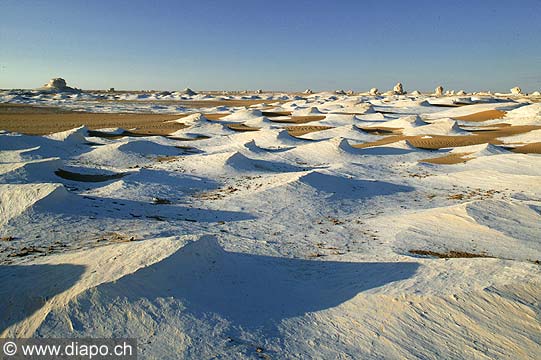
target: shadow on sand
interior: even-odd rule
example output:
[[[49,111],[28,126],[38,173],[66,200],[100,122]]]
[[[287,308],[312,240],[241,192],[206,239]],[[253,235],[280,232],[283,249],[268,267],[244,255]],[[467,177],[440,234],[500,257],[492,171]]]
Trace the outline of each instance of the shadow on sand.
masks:
[[[70,314],[89,314],[83,316],[92,317],[92,309],[107,307],[111,304],[122,304],[121,308],[107,310],[109,314],[126,312],[145,313],[153,318],[160,312],[161,321],[172,323],[187,315],[200,319],[219,317],[225,319],[234,327],[247,330],[264,329],[275,330],[281,320],[335,307],[365,291],[413,276],[419,267],[418,263],[412,262],[390,263],[358,263],[281,258],[223,251],[214,236],[204,236],[198,241],[188,244],[169,257],[151,266],[141,269],[114,282],[103,284],[81,295],[77,303],[70,304]],[[143,307],[139,304],[151,304]],[[140,319],[148,316],[140,315]]]
[[[63,264],[59,265],[22,265],[0,266],[0,282],[2,286],[0,289],[0,333],[10,326],[19,322],[27,318],[43,306],[47,300],[60,293],[68,289],[78,281],[82,275],[85,267],[78,265]]]

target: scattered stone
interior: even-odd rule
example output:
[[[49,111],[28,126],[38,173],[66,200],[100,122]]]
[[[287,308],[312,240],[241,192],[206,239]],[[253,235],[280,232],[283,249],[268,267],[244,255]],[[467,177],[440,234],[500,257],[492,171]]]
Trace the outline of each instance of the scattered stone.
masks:
[[[33,254],[38,253],[43,253],[44,251],[40,249],[31,246],[29,247],[25,247],[21,248],[18,252],[9,254],[8,256],[11,257],[22,257]]]
[[[154,199],[153,197],[153,203],[157,205],[164,204],[169,204],[173,203],[169,200],[164,198],[155,197]]]

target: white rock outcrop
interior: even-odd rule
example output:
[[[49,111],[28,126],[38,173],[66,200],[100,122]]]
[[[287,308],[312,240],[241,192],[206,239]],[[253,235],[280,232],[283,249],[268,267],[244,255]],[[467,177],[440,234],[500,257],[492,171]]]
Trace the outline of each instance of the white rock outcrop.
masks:
[[[517,86],[510,89],[512,95],[521,95],[522,93],[522,91],[520,87]]]
[[[80,90],[67,86],[65,79],[61,78],[52,78],[46,85],[45,83],[41,89],[42,90],[43,90],[55,92],[76,92],[80,91]]]
[[[190,96],[197,95],[197,93],[191,89],[190,88],[186,88],[181,92],[184,94]]]
[[[435,92],[435,96],[443,96],[444,90],[443,86],[439,85],[441,86],[436,87]]]
[[[369,94],[375,96],[379,94],[379,89],[374,87],[375,88],[372,88],[370,89]]]
[[[311,89],[307,89],[302,93],[307,94],[313,94],[313,91]]]
[[[399,82],[394,86],[393,90],[396,95],[403,95],[407,93],[403,90],[403,86],[401,82]]]

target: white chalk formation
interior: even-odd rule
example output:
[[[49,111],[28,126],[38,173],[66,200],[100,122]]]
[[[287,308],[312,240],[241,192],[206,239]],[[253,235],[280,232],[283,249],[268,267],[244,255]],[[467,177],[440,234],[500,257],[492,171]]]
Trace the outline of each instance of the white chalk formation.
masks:
[[[520,87],[516,86],[512,88],[511,87],[510,91],[512,95],[522,95],[522,91]]]
[[[191,89],[190,88],[186,88],[181,92],[184,94],[190,96],[197,95],[197,93]]]
[[[443,96],[444,89],[443,86],[439,85],[441,86],[436,87],[435,92],[435,96],[441,97],[442,96]]]
[[[61,78],[52,78],[48,83],[43,85],[43,87],[39,89],[54,92],[78,92],[81,90],[67,86],[65,79]]]
[[[375,88],[371,88],[369,92],[369,94],[373,96],[377,96],[379,93],[379,89],[374,87]]]
[[[399,82],[394,86],[393,91],[396,95],[403,95],[407,93],[403,90],[403,86],[401,82]]]

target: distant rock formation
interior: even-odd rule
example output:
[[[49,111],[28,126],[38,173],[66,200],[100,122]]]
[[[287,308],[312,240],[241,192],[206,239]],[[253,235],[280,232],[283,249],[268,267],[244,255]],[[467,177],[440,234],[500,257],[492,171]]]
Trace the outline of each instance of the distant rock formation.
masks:
[[[520,87],[517,86],[510,89],[512,95],[522,95],[522,91]]]
[[[191,96],[196,95],[197,95],[197,93],[191,89],[189,88],[185,88],[182,92],[183,94]]]
[[[354,91],[353,90],[349,90],[345,93],[350,96],[353,95],[354,95]]]
[[[375,96],[379,94],[379,89],[374,87],[375,88],[371,88],[369,92],[370,95]]]
[[[340,95],[344,95],[347,93],[342,89],[338,89],[340,90],[336,90],[335,93],[336,94]]]
[[[531,96],[541,96],[541,92],[538,91],[534,91],[534,92],[529,95]]]
[[[455,95],[455,91],[453,90],[447,90],[445,93],[446,96],[451,96]]]
[[[302,93],[307,94],[313,94],[313,91],[311,89],[307,89]]]
[[[415,90],[410,94],[416,96],[422,95],[420,91],[416,90]]]
[[[254,92],[257,94],[262,94],[263,92],[263,90],[261,89],[259,89]]]
[[[403,95],[407,93],[403,90],[403,86],[402,83],[398,82],[394,87],[393,90],[396,95]]]
[[[461,96],[465,96],[467,93],[463,90],[461,90],[457,92],[456,95]]]
[[[67,85],[66,81],[62,78],[53,78],[46,84],[41,88],[39,89],[54,92],[80,92],[81,90],[67,86]]]
[[[441,86],[436,87],[435,92],[435,96],[441,97],[442,96],[443,96],[444,89],[443,86],[439,85]]]

